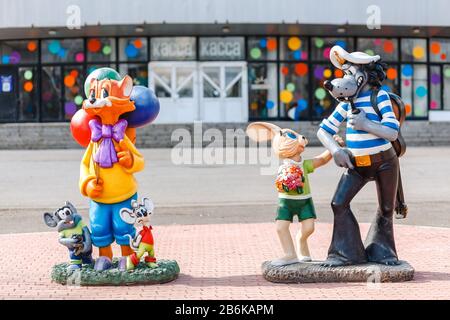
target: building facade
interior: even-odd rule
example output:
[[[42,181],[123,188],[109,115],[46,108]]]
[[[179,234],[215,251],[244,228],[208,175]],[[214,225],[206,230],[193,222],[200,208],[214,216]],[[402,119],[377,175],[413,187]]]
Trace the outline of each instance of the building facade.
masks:
[[[343,1],[350,8],[346,11],[331,2],[317,0],[314,6],[306,1],[247,1],[171,1],[170,5],[162,1],[134,1],[128,7],[118,1],[61,1],[55,2],[40,0],[28,6],[27,1],[2,2],[2,21],[0,25],[0,122],[67,122],[81,106],[84,98],[83,85],[87,74],[99,67],[111,67],[134,78],[135,84],[153,87],[162,104],[158,123],[191,123],[197,120],[214,123],[245,122],[256,120],[318,121],[330,114],[336,103],[322,87],[324,80],[342,76],[342,72],[331,65],[328,58],[330,48],[337,44],[349,51],[360,51],[380,55],[389,66],[383,89],[400,94],[405,102],[409,120],[450,121],[450,24],[443,16],[450,7],[445,1],[398,1],[397,5],[383,0],[370,12],[370,2]],[[381,19],[381,30],[364,24],[378,8]],[[81,25],[73,27],[66,21],[78,13]],[[37,14],[51,3],[56,15]],[[113,8],[101,12],[101,7],[112,4]],[[397,16],[401,9],[406,15]]]

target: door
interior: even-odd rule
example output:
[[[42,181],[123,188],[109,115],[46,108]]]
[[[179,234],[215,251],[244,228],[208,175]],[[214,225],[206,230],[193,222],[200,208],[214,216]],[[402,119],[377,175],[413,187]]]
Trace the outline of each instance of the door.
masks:
[[[205,122],[248,122],[248,103],[247,80],[247,67],[246,62],[205,62],[199,64],[200,84],[200,118]]]
[[[18,102],[17,98],[18,94],[18,75],[17,68],[9,66],[1,66],[0,69],[0,122],[15,122],[16,120]]]
[[[160,112],[155,122],[158,123],[190,123],[199,119],[198,86],[197,62],[151,62],[149,65],[149,85],[155,92],[160,101]]]

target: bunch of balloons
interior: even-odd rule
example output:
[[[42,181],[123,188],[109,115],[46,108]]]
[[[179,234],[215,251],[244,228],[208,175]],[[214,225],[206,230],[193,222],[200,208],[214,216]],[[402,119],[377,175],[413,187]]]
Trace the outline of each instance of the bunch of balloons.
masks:
[[[159,101],[153,91],[149,88],[142,86],[134,86],[131,95],[130,100],[134,101],[136,109],[133,111],[123,115],[121,118],[127,120],[128,124],[128,128],[140,128],[153,122],[159,113],[160,107]],[[88,115],[84,109],[81,109],[76,112],[72,118],[70,126],[71,132],[73,137],[80,145],[84,147],[88,146],[91,138],[91,131],[89,127],[89,121],[95,118],[92,116]],[[110,68],[99,68],[92,72],[87,78],[85,82],[85,91],[86,97],[89,96],[89,88],[92,77],[93,78],[100,80],[108,78],[108,79],[120,81],[122,79],[118,73],[118,72]]]

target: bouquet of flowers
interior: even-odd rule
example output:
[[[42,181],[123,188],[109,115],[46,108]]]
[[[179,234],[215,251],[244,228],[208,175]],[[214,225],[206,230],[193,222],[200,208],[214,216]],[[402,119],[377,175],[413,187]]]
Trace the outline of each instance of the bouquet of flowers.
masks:
[[[275,183],[277,188],[279,192],[284,192],[288,193],[290,191],[295,191],[300,194],[302,194],[305,180],[304,176],[303,171],[299,166],[295,165],[283,165],[280,169]]]

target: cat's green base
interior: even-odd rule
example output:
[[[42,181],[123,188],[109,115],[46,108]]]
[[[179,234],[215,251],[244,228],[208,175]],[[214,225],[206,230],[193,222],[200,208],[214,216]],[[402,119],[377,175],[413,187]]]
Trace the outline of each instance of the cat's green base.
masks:
[[[133,271],[120,271],[118,268],[118,260],[114,259],[112,268],[105,271],[98,271],[94,270],[93,265],[85,265],[81,270],[71,271],[67,270],[69,263],[63,263],[55,265],[52,269],[51,277],[54,282],[65,285],[80,286],[116,286],[139,285],[143,285],[160,284],[170,282],[174,280],[178,277],[180,270],[178,263],[174,260],[157,260],[158,268],[150,268],[142,261]]]

